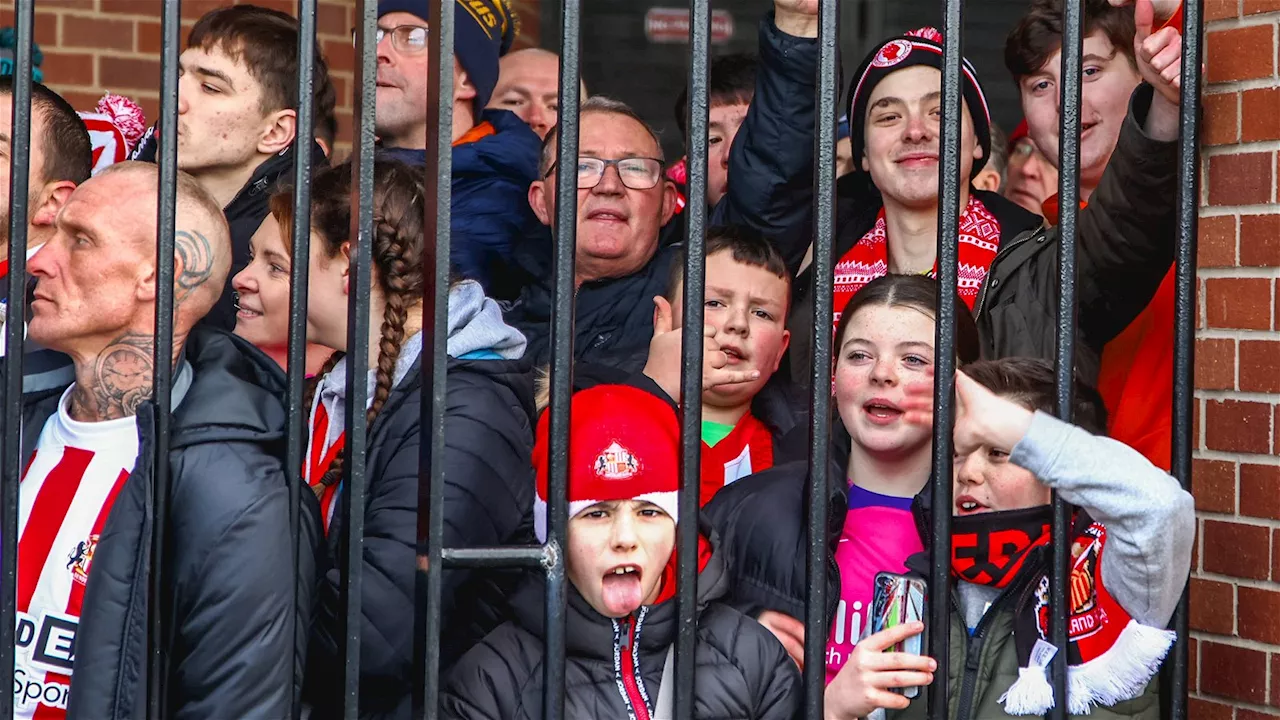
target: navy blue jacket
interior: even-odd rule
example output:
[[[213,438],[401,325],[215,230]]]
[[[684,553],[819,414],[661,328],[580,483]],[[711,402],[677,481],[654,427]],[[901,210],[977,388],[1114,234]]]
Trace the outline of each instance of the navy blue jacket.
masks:
[[[479,281],[489,297],[512,300],[520,291],[509,275],[513,246],[524,239],[539,235],[542,226],[528,203],[528,188],[537,177],[541,143],[537,135],[518,117],[506,110],[484,110],[479,121],[490,123],[497,132],[479,140],[454,147],[452,152],[451,261],[462,277]],[[384,148],[379,152],[415,165],[425,164],[425,149]]]

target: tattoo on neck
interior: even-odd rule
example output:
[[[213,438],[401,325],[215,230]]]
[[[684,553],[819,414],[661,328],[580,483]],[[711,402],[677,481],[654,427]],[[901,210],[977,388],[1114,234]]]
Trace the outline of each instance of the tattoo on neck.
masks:
[[[153,335],[129,332],[113,341],[100,354],[94,367],[85,373],[86,377],[78,377],[70,399],[70,414],[78,420],[99,421],[134,416],[139,406],[152,397],[154,378],[154,340]]]
[[[213,269],[213,253],[210,242],[204,235],[197,231],[178,230],[175,235],[175,256],[180,265],[176,270],[174,303],[179,305],[211,277]]]

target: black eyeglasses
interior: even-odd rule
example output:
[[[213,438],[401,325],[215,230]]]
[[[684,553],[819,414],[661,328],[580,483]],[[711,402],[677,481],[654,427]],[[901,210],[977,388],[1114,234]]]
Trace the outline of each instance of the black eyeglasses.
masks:
[[[386,36],[390,34],[393,48],[407,54],[414,54],[426,51],[429,28],[423,26],[413,25],[402,25],[391,29],[377,28],[375,36],[375,45],[380,44]],[[352,30],[352,37],[353,46],[356,45],[358,30]]]
[[[590,189],[597,186],[609,166],[615,166],[620,179],[624,186],[637,190],[645,190],[654,188],[661,179],[664,162],[658,159],[641,157],[632,157],[610,160],[591,157],[579,157],[577,168],[577,189]],[[552,164],[543,177],[545,179],[556,170],[558,162]]]

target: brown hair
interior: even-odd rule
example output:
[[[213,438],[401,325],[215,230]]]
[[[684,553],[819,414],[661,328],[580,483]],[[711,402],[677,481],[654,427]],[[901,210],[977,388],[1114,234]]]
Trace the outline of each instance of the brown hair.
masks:
[[[40,171],[42,183],[57,181],[69,181],[79,185],[91,177],[92,159],[92,147],[89,135],[84,123],[74,108],[61,96],[46,86],[33,80],[31,84],[31,103],[34,110],[38,111],[42,124],[41,138],[44,157]],[[2,76],[0,80],[0,95],[13,97],[13,76]]]
[[[710,108],[737,105],[749,105],[754,98],[757,61],[755,55],[748,53],[731,53],[711,59],[708,76],[708,103]],[[677,99],[674,108],[674,115],[682,137],[687,137],[688,87],[685,87]]]
[[[1040,359],[1022,357],[974,362],[964,367],[964,372],[971,378],[991,391],[1031,410],[1053,413],[1057,410],[1056,378],[1053,366]],[[1101,395],[1077,375],[1074,380],[1072,414],[1072,422],[1095,435],[1106,435],[1107,415]]]
[[[839,356],[839,347],[853,317],[862,309],[871,306],[912,308],[937,319],[939,285],[935,279],[922,275],[906,275],[890,274],[871,281],[857,291],[845,306],[838,324],[833,351],[833,366]],[[979,357],[980,345],[975,321],[964,302],[957,296],[955,337],[957,358],[961,364],[974,361]]]
[[[1020,82],[1023,77],[1038,72],[1049,58],[1061,48],[1063,31],[1062,26],[1063,0],[1033,0],[1031,6],[1007,36],[1004,53],[1006,66],[1016,82]],[[1082,38],[1100,30],[1117,51],[1125,55],[1132,67],[1137,68],[1133,45],[1136,33],[1133,7],[1114,7],[1106,0],[1078,0],[1084,3]]]
[[[424,232],[424,178],[422,170],[389,158],[379,158],[374,165],[372,275],[374,286],[383,296],[385,307],[376,366],[376,386],[366,417],[369,429],[387,401],[394,382],[395,367],[404,341],[409,309],[423,300],[424,287],[422,275]],[[344,243],[355,241],[350,236],[351,219],[352,165],[347,162],[317,173],[312,184],[312,253],[322,252],[328,258],[337,257]],[[283,237],[288,237],[292,223],[292,194],[286,191],[272,196],[270,203],[272,213],[280,223]],[[307,385],[303,405],[309,411],[320,380],[332,370],[342,354],[334,353]],[[342,474],[342,460],[340,455],[325,473],[318,488],[336,483]]]
[[[189,35],[187,46],[208,51],[216,49],[244,65],[248,72],[261,86],[260,111],[263,115],[283,109],[297,110],[298,42],[298,28],[296,20],[286,13],[252,5],[237,5],[213,10],[199,19]],[[317,42],[314,53],[313,78],[313,126],[310,131],[327,138],[329,127],[336,127],[335,109],[336,95],[321,48]],[[298,135],[307,135],[299,128]]]
[[[704,257],[708,258],[719,252],[730,252],[733,260],[737,263],[766,270],[787,283],[788,293],[785,308],[789,311],[792,279],[783,259],[775,247],[761,235],[745,227],[732,225],[712,227],[708,229],[704,249]],[[684,288],[685,253],[682,246],[672,262],[664,298],[672,303],[676,302],[676,294]]]

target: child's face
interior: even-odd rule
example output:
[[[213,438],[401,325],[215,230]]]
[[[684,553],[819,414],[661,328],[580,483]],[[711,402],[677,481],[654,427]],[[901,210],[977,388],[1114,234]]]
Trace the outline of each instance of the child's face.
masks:
[[[1038,481],[1033,473],[1008,461],[1012,448],[997,448],[983,445],[967,455],[955,457],[953,471],[953,515],[963,515],[1030,508],[1049,504],[1051,496],[1050,489]]]
[[[725,250],[708,256],[706,260],[704,323],[716,329],[715,340],[728,357],[728,369],[747,372],[758,369],[760,376],[756,381],[717,387],[704,393],[704,404],[716,407],[737,407],[753,398],[777,369],[789,342],[790,333],[785,327],[790,291],[788,282],[763,268],[747,265],[734,260],[730,251]],[[677,326],[682,326],[683,293],[679,293],[673,306],[673,318]]]
[[[607,617],[625,617],[645,604],[651,604],[660,593],[662,576],[675,545],[675,523],[669,515],[651,503],[633,500],[604,501],[587,508],[570,519],[568,526],[568,558],[567,575],[579,592],[596,611]]]
[[[927,379],[926,372],[934,363],[935,319],[922,311],[908,307],[871,305],[859,309],[849,322],[836,350],[839,354],[835,370],[835,396],[841,418],[855,445],[872,455],[889,458],[902,458],[929,449],[932,435],[930,428],[904,422],[902,408],[906,384]]]

